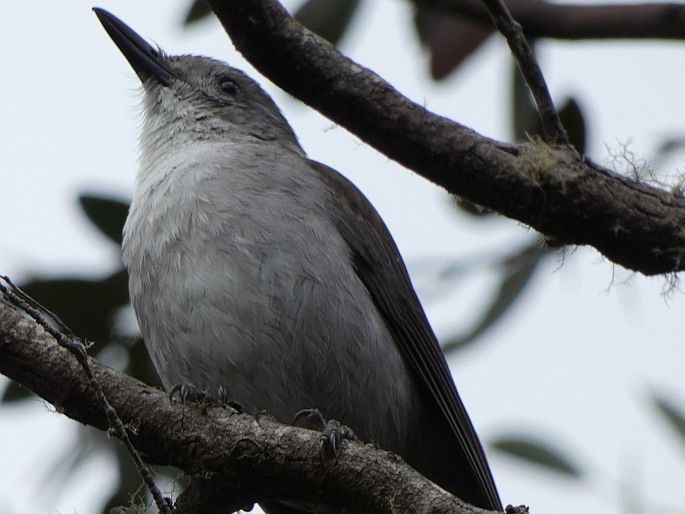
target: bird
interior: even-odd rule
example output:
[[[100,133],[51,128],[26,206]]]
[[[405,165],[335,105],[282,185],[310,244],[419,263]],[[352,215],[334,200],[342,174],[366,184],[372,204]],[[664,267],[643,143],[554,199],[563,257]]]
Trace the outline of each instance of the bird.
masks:
[[[395,453],[429,479],[471,505],[501,512],[501,502],[483,449],[453,381],[444,356],[415,291],[398,248],[381,217],[361,191],[336,170],[308,158],[294,132],[270,96],[244,72],[212,58],[189,55],[169,55],[151,45],[113,14],[96,7],[95,14],[143,83],[143,109],[139,166],[123,238],[123,260],[128,272],[130,300],[149,354],[166,389],[188,385],[216,396],[225,391],[251,413],[264,412],[287,424],[300,410],[313,408],[349,427],[359,439]],[[303,506],[274,502],[262,506],[270,513],[301,512]]]

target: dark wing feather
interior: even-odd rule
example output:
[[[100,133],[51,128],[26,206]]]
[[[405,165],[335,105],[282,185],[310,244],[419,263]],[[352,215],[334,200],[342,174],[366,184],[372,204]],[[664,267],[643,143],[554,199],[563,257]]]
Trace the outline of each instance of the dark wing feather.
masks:
[[[334,170],[316,162],[310,161],[311,168],[326,182],[342,205],[331,212],[337,229],[353,251],[356,270],[384,318],[403,354],[408,362],[437,404],[465,456],[476,483],[481,487],[482,491],[472,491],[470,497],[479,499],[480,507],[493,510],[503,510],[485,455],[466,411],[458,395],[441,349],[416,295],[399,252],[387,228],[376,211],[356,187]]]

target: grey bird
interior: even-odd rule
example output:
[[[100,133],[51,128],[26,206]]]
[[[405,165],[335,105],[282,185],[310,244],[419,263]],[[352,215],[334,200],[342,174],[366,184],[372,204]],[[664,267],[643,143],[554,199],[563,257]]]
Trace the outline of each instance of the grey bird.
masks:
[[[468,503],[490,510],[503,510],[483,449],[454,385],[444,357],[415,292],[398,249],[378,213],[358,189],[335,170],[308,159],[294,133],[271,98],[247,75],[214,59],[194,56],[169,56],[148,44],[122,21],[100,8],[94,11],[141,81],[144,89],[140,166],[124,233],[123,256],[129,275],[130,297],[145,343],[166,389],[187,383],[216,396],[221,389],[251,412],[265,411],[282,422],[290,422],[300,409],[313,408],[351,428],[361,440],[395,452],[425,476]],[[267,504],[269,512],[292,512],[293,505]]]

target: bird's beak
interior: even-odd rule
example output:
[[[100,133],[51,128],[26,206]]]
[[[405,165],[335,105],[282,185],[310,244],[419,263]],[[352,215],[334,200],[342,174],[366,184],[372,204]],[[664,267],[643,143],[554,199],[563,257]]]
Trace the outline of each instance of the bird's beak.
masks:
[[[108,34],[126,58],[143,83],[146,79],[154,79],[164,86],[171,86],[174,76],[161,61],[159,57],[159,52],[118,18],[102,8],[92,8]]]

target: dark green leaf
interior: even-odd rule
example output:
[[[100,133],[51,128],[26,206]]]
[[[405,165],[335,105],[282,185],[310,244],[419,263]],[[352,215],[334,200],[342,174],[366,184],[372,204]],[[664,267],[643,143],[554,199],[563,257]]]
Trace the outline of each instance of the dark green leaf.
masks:
[[[304,4],[298,9],[294,16],[297,21],[307,28],[337,46],[348,27],[351,19],[357,9],[359,4],[359,0],[306,0]]]
[[[436,80],[442,79],[456,69],[484,43],[493,33],[492,25],[475,22],[467,17],[462,17],[457,14],[419,4],[415,9],[414,24],[421,41],[430,51],[431,75]]]
[[[585,152],[587,139],[585,119],[579,105],[575,99],[571,97],[565,103],[559,111],[559,115],[561,122],[567,133],[570,142],[582,156]]]
[[[497,439],[492,446],[497,449],[519,459],[521,459],[531,464],[544,467],[564,474],[574,478],[581,478],[584,472],[578,464],[573,462],[561,452],[547,444],[531,438],[527,436],[511,436]]]
[[[128,203],[117,199],[107,198],[85,194],[79,195],[79,202],[86,215],[93,224],[106,236],[111,240],[119,245],[122,243],[122,234],[129,207]]]
[[[212,13],[211,8],[209,4],[206,0],[193,0],[189,9],[183,21],[183,25],[186,26],[193,24],[199,21],[207,18]]]
[[[123,444],[119,444],[110,445],[110,452],[115,455],[117,464],[119,481],[117,489],[112,493],[102,511],[102,514],[107,514],[115,507],[129,506],[141,501],[139,496],[144,490],[142,480],[133,460]]]
[[[685,412],[679,407],[677,407],[671,399],[656,393],[652,393],[651,400],[661,414],[676,432],[680,437],[683,442],[685,442]]]
[[[100,343],[105,343],[111,338],[113,318],[117,310],[128,303],[128,290],[126,273],[123,269],[107,277],[94,280],[73,278],[51,279],[38,279],[30,280],[21,285],[22,289],[37,301],[55,313],[75,333],[84,338]]]
[[[652,167],[657,171],[665,165],[667,160],[676,157],[679,152],[682,153],[685,148],[685,135],[667,135],[659,142],[652,158],[647,160],[651,162]],[[679,179],[682,176],[678,173]]]
[[[24,387],[16,382],[10,381],[4,391],[0,400],[0,403],[5,404],[22,401],[33,397],[33,393],[28,389]]]
[[[543,128],[537,109],[532,100],[527,86],[517,66],[513,69],[512,98],[513,102],[512,111],[513,130],[515,141],[525,141],[532,136],[543,136]],[[566,131],[571,143],[581,155],[585,153],[587,135],[585,120],[579,105],[575,99],[571,97],[565,101],[563,105],[558,111],[561,122]]]
[[[156,386],[162,388],[162,384],[154,367],[142,339],[138,339],[129,349],[129,364],[126,370],[126,373],[152,386]]]
[[[542,135],[542,124],[536,108],[533,102],[527,85],[517,65],[514,62],[512,76],[512,128],[515,141],[525,141],[531,136],[538,135]]]
[[[657,155],[663,156],[667,156],[675,152],[682,151],[685,147],[685,137],[681,136],[669,136],[663,140],[659,145],[656,151]]]
[[[477,322],[473,328],[463,335],[449,340],[443,344],[443,351],[448,352],[460,348],[476,339],[499,320],[514,304],[529,282],[541,259],[547,252],[540,248],[536,241],[502,262],[500,266],[501,281],[492,301],[481,319]]]

